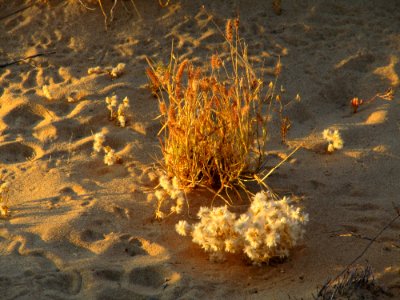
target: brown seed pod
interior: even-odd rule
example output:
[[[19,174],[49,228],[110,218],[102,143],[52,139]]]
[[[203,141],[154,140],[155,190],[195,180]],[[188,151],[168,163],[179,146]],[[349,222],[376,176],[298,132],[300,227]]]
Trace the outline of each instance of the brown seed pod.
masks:
[[[150,81],[152,85],[152,89],[158,90],[160,88],[161,84],[157,76],[153,71],[151,68],[146,68],[146,72]]]
[[[236,32],[239,30],[239,26],[240,20],[239,22],[239,17],[238,17],[234,19],[234,25]]]
[[[281,64],[280,60],[279,60],[276,65],[274,70],[274,74],[275,76],[279,76],[281,72],[282,68],[282,64]]]
[[[228,19],[226,24],[225,31],[226,39],[230,42],[234,41],[233,40],[233,30],[232,19]]]
[[[159,105],[159,109],[162,115],[166,115],[167,113],[167,108],[165,102],[160,102]]]
[[[176,83],[179,84],[181,82],[183,75],[185,69],[189,61],[187,60],[189,59],[186,59],[179,65],[175,78]]]
[[[211,64],[212,70],[219,69],[221,67],[222,63],[222,61],[221,60],[217,54],[213,54],[211,58]]]

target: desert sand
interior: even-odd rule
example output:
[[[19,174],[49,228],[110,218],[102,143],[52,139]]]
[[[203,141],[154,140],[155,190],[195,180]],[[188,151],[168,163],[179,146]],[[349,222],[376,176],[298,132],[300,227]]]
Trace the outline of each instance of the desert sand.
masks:
[[[157,1],[135,1],[137,12],[130,1],[119,0],[106,30],[103,15],[96,2],[82,0],[91,10],[87,9],[78,1],[56,1],[2,0],[0,4],[0,65],[32,55],[42,55],[0,68],[0,152],[1,180],[10,182],[10,216],[0,220],[0,299],[311,299],[325,282],[336,275],[361,253],[371,240],[396,214],[394,206],[400,207],[400,99],[396,91],[400,84],[400,4],[397,0],[377,1],[282,1],[282,15],[275,15],[270,1],[215,1],[171,0],[168,6],[162,8]],[[304,241],[285,261],[259,267],[250,265],[240,256],[231,255],[224,263],[212,263],[200,247],[175,232],[174,225],[178,220],[187,218],[186,213],[159,221],[154,220],[154,198],[151,192],[157,184],[155,157],[160,158],[158,104],[148,88],[146,56],[156,61],[168,61],[173,40],[176,53],[197,63],[206,61],[224,40],[217,27],[240,14],[241,36],[248,42],[251,60],[267,73],[281,56],[282,74],[280,81],[288,100],[300,95],[302,100],[288,106],[286,112],[291,121],[286,146],[280,143],[279,132],[272,132],[268,150],[271,168],[298,145],[302,145],[299,151],[269,178],[267,183],[279,195],[293,195],[309,215]],[[364,290],[366,299],[398,299],[400,295],[400,220],[396,221],[380,235],[356,263],[362,265],[371,264],[379,290],[374,292]],[[131,106],[127,126],[122,128],[109,121],[105,98],[114,94],[120,98],[129,97]],[[102,155],[93,154],[93,135],[99,132],[106,134],[106,144],[114,149],[123,162],[110,166],[104,165]],[[343,149],[327,155],[320,147],[321,133],[326,128],[340,129],[344,142]],[[395,92],[393,100],[378,99],[361,107],[354,115],[349,102],[354,97],[367,99],[392,87]],[[125,73],[113,80],[106,74],[87,74],[90,67],[114,67],[119,63],[126,63]],[[210,205],[211,195],[196,190],[190,197],[197,205]],[[110,13],[112,2],[104,0],[104,11]]]

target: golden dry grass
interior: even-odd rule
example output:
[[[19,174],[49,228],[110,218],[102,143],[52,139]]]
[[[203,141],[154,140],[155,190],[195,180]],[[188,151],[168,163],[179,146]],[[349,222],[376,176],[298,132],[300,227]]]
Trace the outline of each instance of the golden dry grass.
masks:
[[[281,68],[279,59],[275,68],[275,80],[266,85],[252,67],[247,54],[247,46],[239,36],[239,19],[227,21],[224,36],[229,48],[229,55],[214,54],[209,61],[200,66],[196,66],[188,58],[180,62],[172,51],[169,65],[157,64],[149,61],[150,67],[146,70],[152,91],[159,99],[159,105],[163,126],[160,132],[163,158],[162,165],[169,177],[177,177],[182,188],[189,189],[200,186],[212,189],[220,196],[222,191],[232,189],[237,192],[241,189],[248,192],[244,181],[261,178],[262,168],[266,158],[265,153],[272,102],[280,102],[280,96],[274,94]],[[285,136],[290,125],[289,120],[284,119],[281,136]],[[280,118],[282,109],[278,111]]]

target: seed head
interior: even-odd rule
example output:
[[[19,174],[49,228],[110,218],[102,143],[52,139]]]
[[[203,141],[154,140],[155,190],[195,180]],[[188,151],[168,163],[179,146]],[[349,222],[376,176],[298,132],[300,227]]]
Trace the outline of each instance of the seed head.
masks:
[[[231,44],[233,40],[233,32],[232,19],[228,19],[226,24],[225,31],[226,38]]]
[[[186,59],[179,65],[176,75],[175,80],[178,85],[181,82],[183,75],[185,69],[188,64],[188,59]]]

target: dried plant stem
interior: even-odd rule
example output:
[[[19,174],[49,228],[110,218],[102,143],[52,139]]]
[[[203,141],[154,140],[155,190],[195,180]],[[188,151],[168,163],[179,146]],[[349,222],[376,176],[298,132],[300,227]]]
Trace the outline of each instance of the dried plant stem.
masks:
[[[262,183],[263,182],[277,169],[284,163],[293,155],[301,148],[301,144],[300,146],[298,146],[285,158],[275,166],[261,179],[259,179],[255,174],[255,178],[256,178],[258,182]]]
[[[89,10],[95,11],[94,10],[96,9],[94,8],[88,7],[82,0],[78,0],[81,5],[85,8]]]
[[[130,0],[135,11],[141,20],[142,18],[142,17],[138,9],[137,8],[135,3],[134,0]]]
[[[113,6],[112,7],[110,11],[110,22],[112,22],[114,18],[114,10],[117,4],[118,0],[114,0]]]
[[[42,56],[45,56],[57,53],[54,51],[49,51],[51,52],[46,52],[40,53],[33,55],[32,55],[15,60],[8,63],[2,64],[0,64],[0,68],[3,68],[12,65],[16,64],[25,60],[26,60]]]
[[[102,13],[104,17],[105,29],[106,31],[108,27],[108,18],[106,13],[104,9],[102,4],[102,0],[98,0],[99,5]]]

